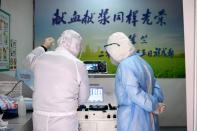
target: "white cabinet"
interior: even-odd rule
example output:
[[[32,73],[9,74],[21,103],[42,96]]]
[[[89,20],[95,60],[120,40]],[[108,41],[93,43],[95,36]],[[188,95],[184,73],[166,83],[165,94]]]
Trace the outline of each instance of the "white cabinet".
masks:
[[[97,131],[117,131],[116,126],[116,125],[115,121],[108,121],[110,122],[106,121],[99,121],[101,122],[97,122]]]
[[[78,122],[80,123],[79,127],[79,131],[117,131],[116,126],[116,122],[114,121],[82,121]]]
[[[96,128],[96,123],[94,122],[80,122],[79,127],[79,131],[97,131]]]

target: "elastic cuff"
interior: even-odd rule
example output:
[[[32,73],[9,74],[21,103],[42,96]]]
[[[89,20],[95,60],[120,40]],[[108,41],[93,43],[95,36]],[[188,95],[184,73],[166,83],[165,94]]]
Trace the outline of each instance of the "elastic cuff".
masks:
[[[42,45],[40,46],[43,47],[46,53],[47,49],[47,48]]]

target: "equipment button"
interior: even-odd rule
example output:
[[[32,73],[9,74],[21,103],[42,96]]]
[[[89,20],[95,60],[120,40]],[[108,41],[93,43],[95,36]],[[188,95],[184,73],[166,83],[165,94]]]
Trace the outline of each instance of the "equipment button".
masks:
[[[85,119],[88,119],[88,115],[85,115]]]

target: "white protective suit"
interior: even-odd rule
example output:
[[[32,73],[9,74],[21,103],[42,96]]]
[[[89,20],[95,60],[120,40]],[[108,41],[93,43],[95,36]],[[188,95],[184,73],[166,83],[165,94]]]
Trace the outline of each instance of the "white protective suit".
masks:
[[[81,47],[81,39],[80,35],[76,32],[72,30],[65,30],[57,41],[58,46],[55,51],[45,52],[43,47],[38,47],[31,52],[27,57],[27,59],[34,73],[34,79],[33,106],[34,111],[33,116],[33,125],[34,131],[78,131],[77,109],[78,105],[84,103],[88,99],[89,95],[89,90],[88,75],[85,66],[82,61],[76,58],[80,51]]]

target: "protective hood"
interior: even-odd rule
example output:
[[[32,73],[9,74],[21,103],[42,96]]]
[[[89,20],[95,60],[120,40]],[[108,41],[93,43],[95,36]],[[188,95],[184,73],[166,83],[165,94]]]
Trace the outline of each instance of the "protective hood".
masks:
[[[76,56],[80,53],[81,49],[81,45],[82,37],[81,38],[80,34],[73,30],[65,30],[58,39],[57,42],[58,47],[62,47],[67,50],[72,54],[75,56]]]
[[[115,32],[117,33],[113,33],[110,37],[109,35],[108,41],[106,46],[105,44],[105,47],[112,60],[116,62],[114,63],[120,63],[120,61],[126,58],[131,55],[135,52],[135,48],[129,39],[124,33],[120,32]]]

